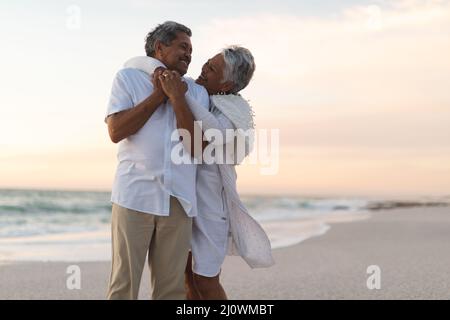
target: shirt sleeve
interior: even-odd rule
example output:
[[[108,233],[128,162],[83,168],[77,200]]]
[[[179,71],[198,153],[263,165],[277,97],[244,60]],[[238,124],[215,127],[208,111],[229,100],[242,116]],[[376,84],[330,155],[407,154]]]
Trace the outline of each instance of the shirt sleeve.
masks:
[[[106,121],[107,117],[112,114],[125,110],[133,107],[134,105],[130,91],[126,81],[125,74],[120,70],[116,75],[113,81],[111,92],[108,104],[107,109],[106,115],[104,120]]]
[[[211,112],[204,108],[200,104],[197,100],[193,98],[186,94],[186,100],[194,116],[195,120],[202,121],[202,128],[203,132],[209,129],[215,129],[220,131],[223,138],[220,142],[215,140],[210,142],[215,145],[225,144],[230,142],[234,139],[234,135],[227,135],[226,133],[227,129],[235,129],[232,123],[219,109],[215,108],[212,109]]]

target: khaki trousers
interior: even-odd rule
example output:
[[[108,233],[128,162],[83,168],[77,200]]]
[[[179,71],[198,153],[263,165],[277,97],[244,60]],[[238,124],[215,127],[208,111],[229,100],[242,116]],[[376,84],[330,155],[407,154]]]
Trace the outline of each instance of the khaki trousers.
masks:
[[[170,216],[164,217],[135,211],[113,204],[112,211],[112,264],[107,299],[137,299],[144,264],[148,252],[148,263],[151,275],[152,299],[166,299],[181,300],[185,299],[184,272],[186,266],[192,231],[192,219],[188,217],[177,199],[171,196],[170,201]]]

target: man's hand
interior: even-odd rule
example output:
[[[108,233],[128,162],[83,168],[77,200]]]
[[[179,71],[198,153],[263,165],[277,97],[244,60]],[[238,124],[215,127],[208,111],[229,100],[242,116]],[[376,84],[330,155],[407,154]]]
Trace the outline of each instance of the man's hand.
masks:
[[[175,71],[165,70],[159,75],[159,79],[162,89],[172,102],[184,96],[188,88],[186,83],[182,81],[181,77],[179,73]]]
[[[159,78],[161,75],[166,69],[162,67],[157,67],[154,71],[152,79],[152,83],[154,88],[153,92],[157,98],[157,99],[161,101],[161,104],[166,102],[168,98],[168,97],[165,93],[161,85]]]

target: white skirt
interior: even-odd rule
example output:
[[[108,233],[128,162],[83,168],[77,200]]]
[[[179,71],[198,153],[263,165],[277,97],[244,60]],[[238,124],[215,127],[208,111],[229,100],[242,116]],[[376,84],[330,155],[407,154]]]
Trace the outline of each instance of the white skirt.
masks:
[[[193,272],[200,275],[208,277],[213,277],[218,275],[228,250],[229,224],[229,215],[226,207],[224,190],[220,175],[217,168],[211,168],[218,165],[209,165],[207,169],[204,165],[200,165],[197,174],[197,216],[193,218],[193,226],[192,233],[191,248],[193,259]]]

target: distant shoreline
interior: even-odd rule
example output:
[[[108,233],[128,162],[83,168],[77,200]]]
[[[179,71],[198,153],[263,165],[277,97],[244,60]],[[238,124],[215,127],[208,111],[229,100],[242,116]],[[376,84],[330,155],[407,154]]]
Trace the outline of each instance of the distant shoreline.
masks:
[[[240,192],[240,196],[245,196],[254,197],[258,196],[271,197],[296,197],[314,199],[342,198],[345,199],[349,198],[360,199],[358,198],[367,199],[385,199],[391,201],[397,200],[406,201],[410,201],[413,199],[445,199],[450,202],[450,193],[442,194],[376,194],[342,193],[344,194],[334,193],[325,193],[321,194],[317,193],[311,194],[303,193],[281,192],[277,193],[247,192]],[[52,192],[65,192],[84,193],[88,192],[99,193],[111,193],[111,189],[95,188],[87,188],[83,189],[77,188],[62,188],[28,187],[11,187],[5,186],[0,188],[0,192],[5,191],[29,191]]]

